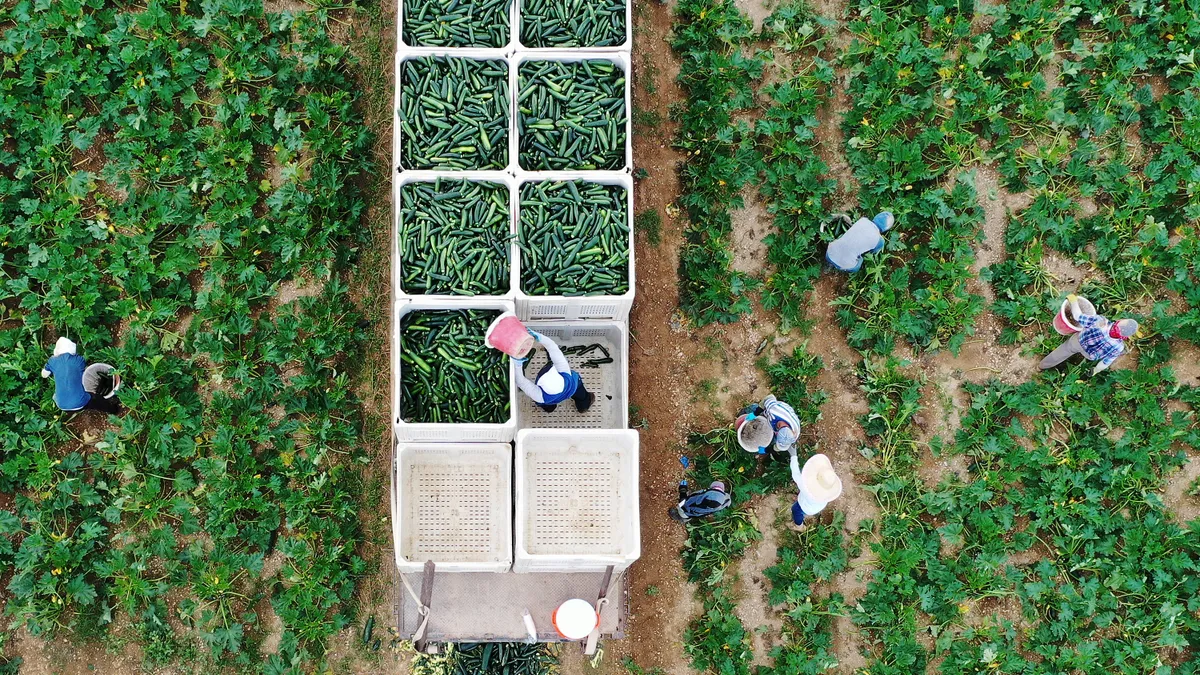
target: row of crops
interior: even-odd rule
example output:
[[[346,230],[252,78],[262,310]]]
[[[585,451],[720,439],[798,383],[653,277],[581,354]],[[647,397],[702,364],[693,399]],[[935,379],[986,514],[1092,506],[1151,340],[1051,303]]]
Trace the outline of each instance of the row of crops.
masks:
[[[399,426],[468,423],[505,427],[494,440],[509,440],[514,416],[510,363],[482,345],[480,337],[498,313],[513,309],[523,318],[625,318],[633,297],[631,140],[630,136],[628,4],[597,0],[502,2],[483,0],[474,2],[405,2],[400,20],[401,45],[397,55],[395,140],[396,186],[396,268]]]
[[[296,672],[315,668],[331,636],[352,621],[351,599],[366,566],[359,556],[361,476],[356,468],[371,460],[362,443],[360,408],[351,387],[366,336],[346,276],[365,240],[363,179],[370,171],[371,135],[363,122],[352,54],[332,37],[329,23],[346,16],[321,12],[269,13],[256,0],[122,2],[0,2],[0,378],[0,673],[20,630],[53,641],[50,658],[103,653],[103,648],[63,648],[64,638],[79,636],[138,646],[147,671],[162,672],[181,660],[193,672]],[[115,364],[123,378],[120,417],[60,412],[52,401],[53,386],[37,376],[56,338],[67,335],[87,359]]]
[[[733,0],[679,0],[674,31],[688,100],[680,112],[688,234],[680,266],[682,306],[696,323],[737,321],[760,301],[788,326],[811,321],[807,301],[822,270],[820,219],[848,198],[867,214],[886,207],[898,214],[898,232],[856,275],[832,280],[846,341],[860,353],[854,375],[866,401],[853,471],[872,507],[843,505],[799,534],[781,533],[778,565],[766,571],[782,623],[769,667],[753,665],[751,630],[738,616],[730,571],[757,537],[748,499],[787,483],[775,467],[748,460],[724,431],[692,438],[695,481],[733,480],[733,508],[690,530],[682,560],[706,608],[690,625],[684,646],[696,670],[734,675],[778,673],[1118,673],[1193,674],[1200,668],[1200,523],[1194,517],[1200,483],[1181,481],[1180,466],[1195,464],[1200,443],[1194,358],[1200,303],[1195,134],[1200,23],[1187,3],[1059,2],[1018,0],[1000,5],[931,1],[885,3],[851,0],[841,28],[801,2],[781,2],[759,32]],[[1092,378],[1085,363],[1038,374],[1034,363],[1062,339],[1048,324],[1054,309],[1073,290],[1101,300],[1107,316],[1136,315],[1144,328],[1118,369]],[[741,207],[741,188],[755,183],[779,233],[767,237],[769,265],[756,275],[731,267],[729,211]],[[990,378],[1015,364],[982,361],[953,370],[962,390],[952,398],[934,363],[974,340],[1000,352],[992,334],[974,335],[987,310],[1002,328],[996,342],[1025,345],[1002,352],[1029,375],[1017,383]],[[766,369],[773,383],[814,427],[826,394],[805,389],[825,364],[801,349]],[[980,230],[988,202],[1010,208],[1000,236],[984,242]],[[841,87],[850,95],[846,117],[820,118]],[[974,257],[982,242],[1004,256],[977,275]],[[1081,285],[1052,273],[1055,257],[1086,276]],[[840,176],[820,159],[844,154],[853,176]],[[999,177],[999,185],[978,191],[973,171]],[[915,364],[893,357],[898,348],[918,355]],[[963,467],[955,471],[929,470],[945,461]],[[841,134],[817,134],[827,124],[839,124]]]

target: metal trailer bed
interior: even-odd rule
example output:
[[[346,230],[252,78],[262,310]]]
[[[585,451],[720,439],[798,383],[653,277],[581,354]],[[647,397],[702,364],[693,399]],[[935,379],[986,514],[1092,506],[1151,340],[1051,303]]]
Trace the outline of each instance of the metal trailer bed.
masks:
[[[560,642],[565,640],[555,632],[550,615],[563,601],[579,597],[594,603],[600,592],[605,573],[526,573],[435,573],[432,594],[429,599],[429,619],[421,642],[428,644],[455,642],[510,642],[526,640],[527,635],[522,616],[523,609],[529,609],[537,628],[539,642]],[[608,604],[601,613],[600,632],[602,638],[622,639],[628,618],[628,583],[626,574],[613,574],[607,590]],[[395,590],[395,619],[398,632],[402,639],[412,639],[421,622],[416,603],[409,595],[396,571]],[[405,574],[404,578],[417,594],[424,596],[423,574]]]
[[[401,574],[392,562],[394,623],[401,639],[413,639],[420,651],[434,651],[438,643],[487,642],[509,642],[526,640],[527,634],[523,619],[523,610],[528,609],[535,623],[539,642],[566,642],[554,629],[551,620],[552,612],[567,599],[580,598],[594,604],[601,595],[608,600],[600,615],[600,638],[622,639],[628,619],[629,589],[627,573],[589,572],[498,573],[438,572],[428,562],[424,573]],[[405,581],[429,609],[427,625],[421,639],[414,639],[421,624],[417,601],[406,590]],[[395,465],[397,444],[393,438],[391,464]],[[387,550],[384,559],[395,561],[395,551]],[[434,579],[428,590],[423,586],[426,576]],[[603,590],[606,576],[610,577]]]

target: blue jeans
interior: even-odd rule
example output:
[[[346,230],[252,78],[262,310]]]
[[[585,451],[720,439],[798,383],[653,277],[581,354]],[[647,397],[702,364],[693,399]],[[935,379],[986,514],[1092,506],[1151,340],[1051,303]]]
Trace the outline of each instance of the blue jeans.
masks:
[[[792,511],[793,523],[797,525],[802,525],[805,519],[805,515],[798,502],[793,500],[792,507]]]

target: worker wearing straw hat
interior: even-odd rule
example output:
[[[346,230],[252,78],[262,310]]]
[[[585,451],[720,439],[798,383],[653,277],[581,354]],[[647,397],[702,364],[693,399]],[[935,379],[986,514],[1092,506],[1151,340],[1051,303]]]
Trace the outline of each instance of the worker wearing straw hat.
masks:
[[[790,529],[800,531],[805,528],[805,518],[819,514],[831,502],[839,497],[842,491],[842,482],[834,470],[828,457],[823,454],[817,454],[809,458],[801,470],[797,456],[793,449],[790,453],[790,468],[793,480],[798,487],[798,497],[792,505],[792,523],[788,524]]]
[[[1106,369],[1120,356],[1126,351],[1125,342],[1137,333],[1139,326],[1135,320],[1126,318],[1113,323],[1106,318],[1097,314],[1084,314],[1080,308],[1078,296],[1072,294],[1067,297],[1070,309],[1081,330],[1066,341],[1041,361],[1038,368],[1044,370],[1056,367],[1076,354],[1081,354],[1089,360],[1098,362],[1092,372],[1093,376]]]

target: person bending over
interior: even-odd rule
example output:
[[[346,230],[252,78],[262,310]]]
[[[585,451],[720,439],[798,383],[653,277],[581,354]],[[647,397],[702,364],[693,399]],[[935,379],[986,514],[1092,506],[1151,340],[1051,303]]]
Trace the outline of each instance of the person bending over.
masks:
[[[1076,354],[1082,354],[1086,359],[1098,362],[1091,373],[1095,375],[1111,366],[1126,350],[1125,342],[1137,333],[1139,326],[1134,319],[1122,319],[1112,324],[1105,316],[1094,314],[1084,314],[1081,310],[1078,296],[1072,294],[1067,297],[1071,312],[1082,330],[1072,336],[1040,362],[1039,368],[1044,370],[1056,367],[1069,359]]]
[[[120,405],[116,397],[90,393],[86,389],[85,372],[88,368],[85,359],[77,354],[77,345],[66,337],[60,337],[56,343],[53,354],[41,372],[43,378],[53,376],[55,383],[54,402],[63,411],[95,410],[107,414],[120,414]]]
[[[521,367],[516,368],[516,379],[518,387],[547,413],[553,412],[559,403],[572,399],[578,412],[585,413],[594,402],[595,395],[587,391],[578,372],[573,370],[561,350],[553,340],[533,330],[528,331],[537,343],[544,348],[549,358],[548,362],[540,370],[532,382],[525,376]],[[528,355],[522,359],[516,359],[521,365],[528,359]]]

